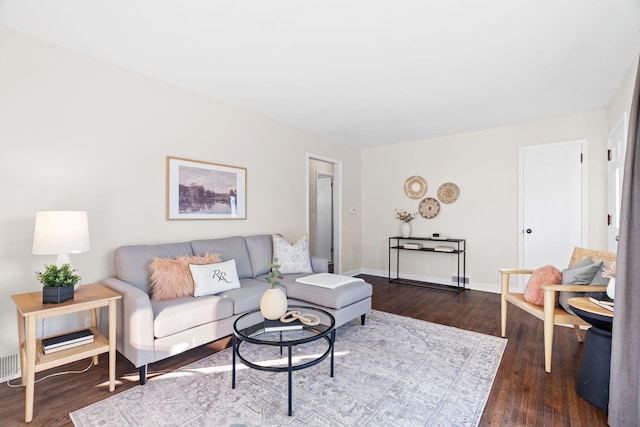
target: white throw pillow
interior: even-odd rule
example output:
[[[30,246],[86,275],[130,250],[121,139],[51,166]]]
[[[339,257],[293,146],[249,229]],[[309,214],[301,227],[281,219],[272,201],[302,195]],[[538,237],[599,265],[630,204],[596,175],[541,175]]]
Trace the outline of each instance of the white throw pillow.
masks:
[[[280,265],[280,271],[282,274],[313,273],[309,250],[309,242],[306,234],[291,244],[281,236],[277,235],[273,235],[273,258],[278,260],[276,263]]]
[[[194,264],[189,264],[189,268],[191,272],[195,286],[194,295],[195,297],[207,295],[212,295],[229,290],[236,289],[241,287],[237,273],[235,260],[232,259],[227,261],[218,263],[200,265]]]

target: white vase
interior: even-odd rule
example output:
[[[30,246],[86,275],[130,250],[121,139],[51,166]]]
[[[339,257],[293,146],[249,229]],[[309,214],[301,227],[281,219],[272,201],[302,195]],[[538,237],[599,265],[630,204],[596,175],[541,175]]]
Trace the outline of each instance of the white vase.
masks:
[[[401,225],[401,237],[406,238],[410,237],[411,235],[411,231],[412,231],[410,223],[406,222],[403,222]]]
[[[273,320],[278,319],[287,312],[288,302],[285,294],[280,288],[269,288],[264,293],[260,301],[260,311],[265,319]]]
[[[614,299],[615,291],[615,278],[611,278],[607,286],[606,292],[608,297],[612,299],[613,300]]]

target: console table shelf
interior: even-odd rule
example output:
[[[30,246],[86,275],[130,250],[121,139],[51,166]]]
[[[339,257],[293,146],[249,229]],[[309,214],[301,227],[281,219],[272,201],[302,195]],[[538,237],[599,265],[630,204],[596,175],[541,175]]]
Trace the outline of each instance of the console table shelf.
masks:
[[[390,283],[393,282],[406,285],[418,286],[433,289],[459,293],[463,292],[466,288],[466,239],[456,239],[452,238],[442,239],[438,239],[427,237],[408,237],[395,236],[389,237],[388,254],[389,261],[388,268],[388,279]],[[457,256],[457,281],[455,285],[438,284],[414,280],[406,279],[400,277],[400,252],[407,251],[426,253],[425,252]],[[437,246],[427,247],[423,247],[415,249],[404,247],[405,243],[411,242],[430,242]],[[446,243],[454,245],[452,250],[436,250],[436,247]],[[392,256],[394,250],[395,252],[395,277],[392,277]]]

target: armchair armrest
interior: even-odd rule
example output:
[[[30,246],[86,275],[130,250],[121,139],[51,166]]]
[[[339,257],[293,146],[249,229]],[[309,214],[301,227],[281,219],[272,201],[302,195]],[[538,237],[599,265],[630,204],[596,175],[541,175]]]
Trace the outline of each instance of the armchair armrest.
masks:
[[[565,284],[559,285],[553,285],[545,284],[540,287],[545,291],[564,292],[562,291],[583,292],[602,292],[606,291],[607,286],[601,285],[582,285],[578,284],[574,285]]]
[[[531,274],[535,271],[534,270],[524,269],[500,269],[501,274],[509,274],[507,275],[514,274]]]
[[[154,335],[153,328],[154,316],[149,295],[143,291],[128,283],[116,278],[108,278],[101,281],[103,285],[122,295],[117,312],[117,349],[138,368],[155,360],[154,347]]]

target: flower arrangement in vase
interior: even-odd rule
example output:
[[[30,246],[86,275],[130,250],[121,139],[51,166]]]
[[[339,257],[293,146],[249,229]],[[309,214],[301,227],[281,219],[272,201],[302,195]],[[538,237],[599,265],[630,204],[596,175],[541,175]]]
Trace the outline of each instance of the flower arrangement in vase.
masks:
[[[406,238],[410,237],[411,233],[411,227],[410,222],[417,216],[417,212],[412,214],[406,211],[398,211],[396,208],[396,218],[402,221],[401,228],[401,237]]]
[[[272,262],[267,265],[271,270],[264,279],[271,284],[270,288],[265,291],[260,301],[260,309],[262,314],[265,319],[273,320],[278,319],[287,312],[288,303],[285,293],[277,286],[281,283],[278,281],[284,278],[280,271],[281,265],[277,264],[277,258],[274,258]]]
[[[615,291],[616,266],[616,262],[613,262],[610,267],[608,267],[603,270],[602,277],[610,279],[606,290],[607,296],[613,300],[614,299]]]
[[[36,271],[36,278],[43,284],[43,303],[60,303],[74,298],[74,287],[81,279],[76,270],[69,264],[64,264],[60,266],[53,264],[45,265],[45,270],[41,272]]]

